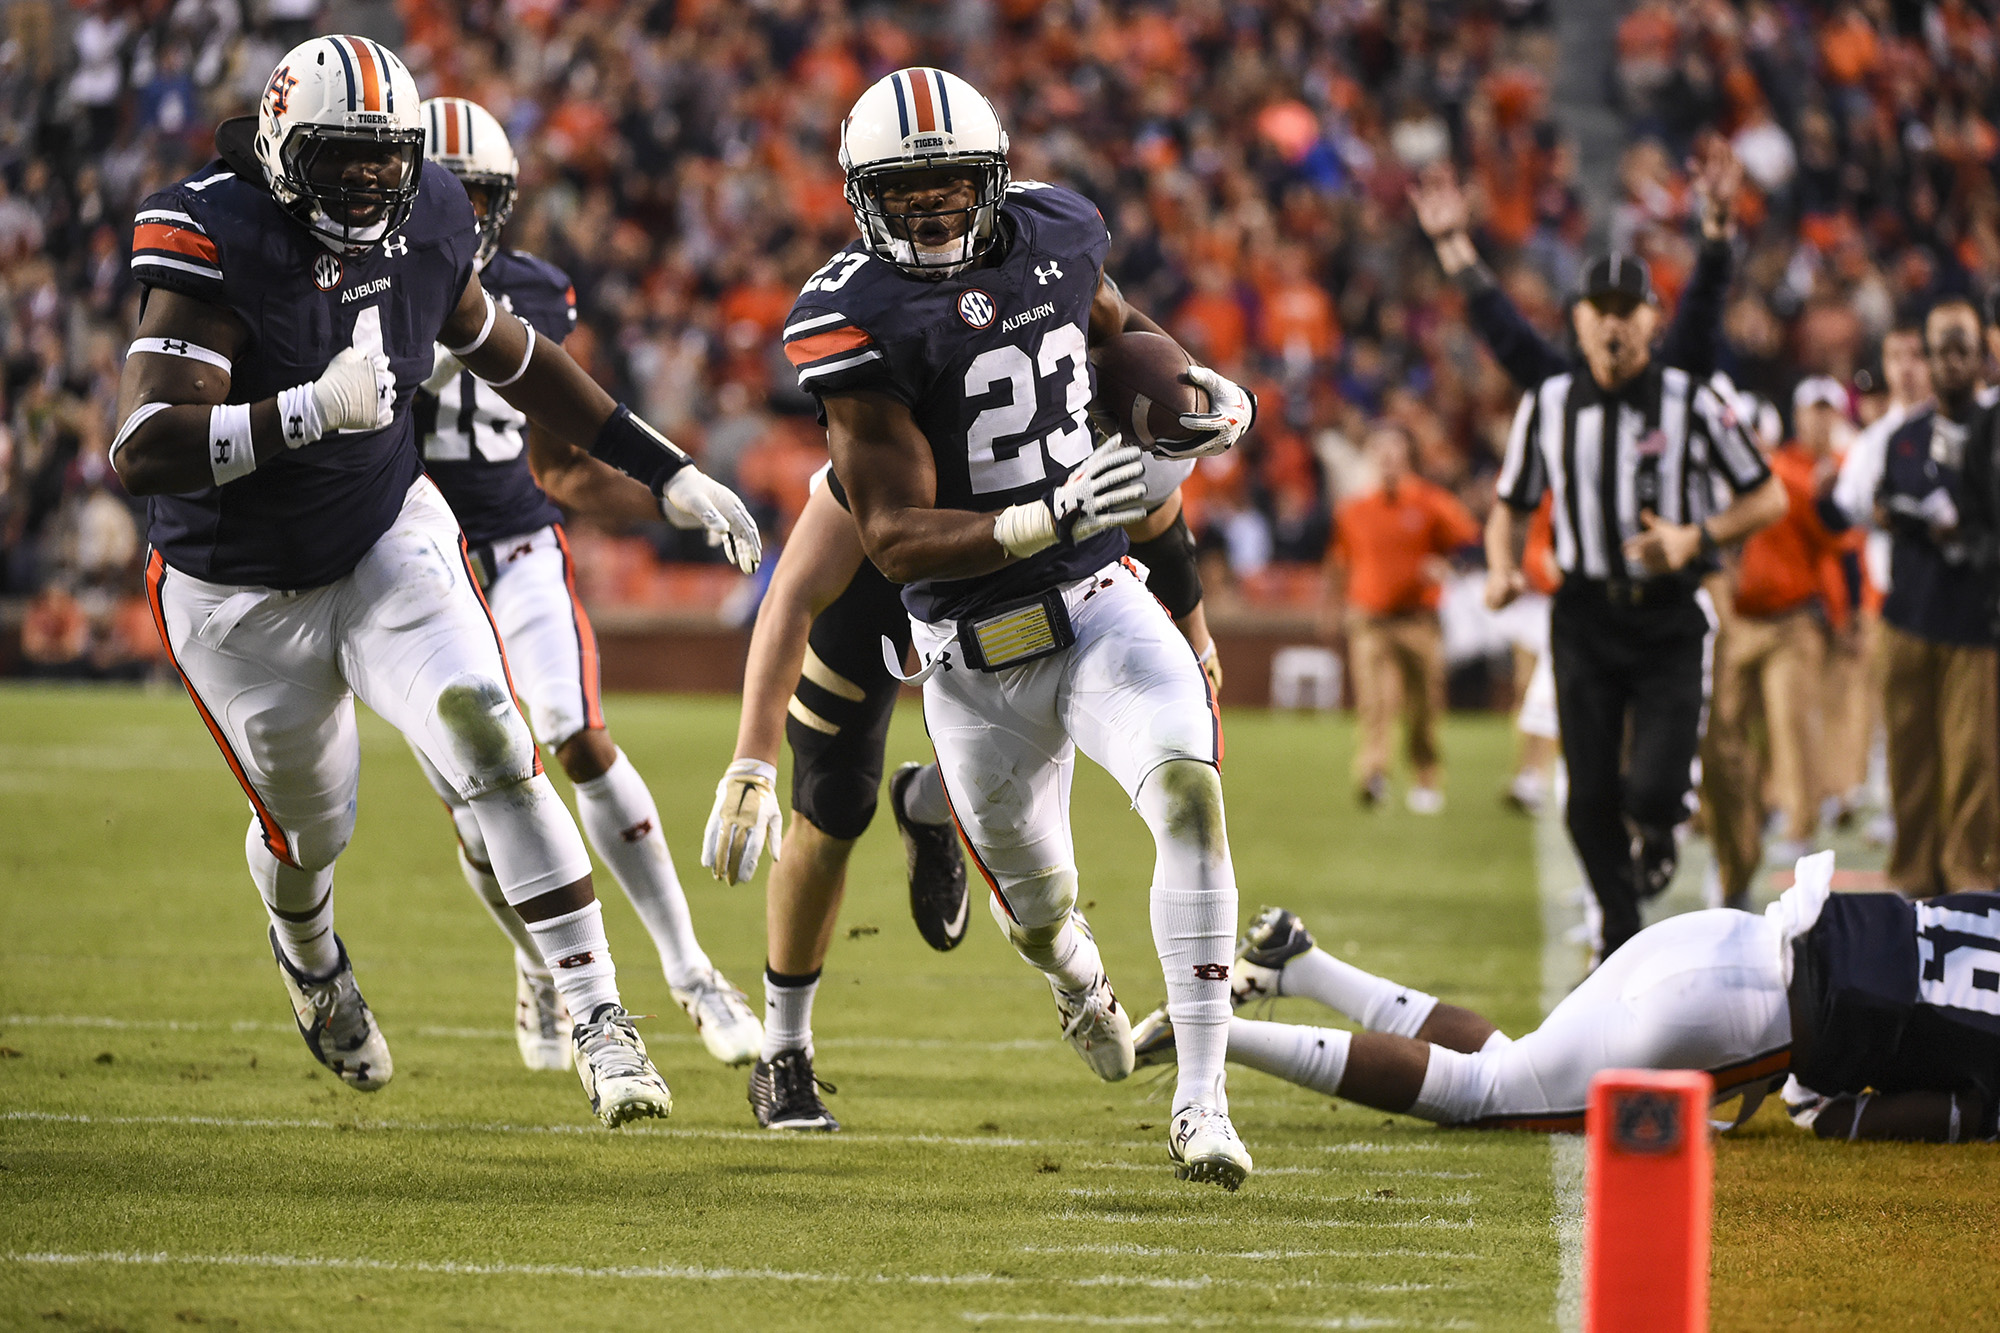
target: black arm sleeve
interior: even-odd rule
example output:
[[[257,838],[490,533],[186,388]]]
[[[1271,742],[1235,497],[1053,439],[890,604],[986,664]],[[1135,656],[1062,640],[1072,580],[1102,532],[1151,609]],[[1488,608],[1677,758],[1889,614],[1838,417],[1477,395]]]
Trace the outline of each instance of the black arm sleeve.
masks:
[[[1196,545],[1183,517],[1178,514],[1172,524],[1158,536],[1145,542],[1131,544],[1130,555],[1148,569],[1146,586],[1176,621],[1186,616],[1202,603],[1203,592],[1196,560]]]
[[[1569,368],[1568,356],[1541,336],[1499,288],[1491,272],[1481,264],[1475,264],[1454,276],[1467,297],[1467,314],[1474,330],[1516,385],[1526,389]]]
[[[1729,240],[1705,240],[1673,321],[1658,346],[1660,363],[1684,370],[1697,379],[1704,379],[1715,371],[1720,340],[1723,309],[1732,274],[1733,254]]]

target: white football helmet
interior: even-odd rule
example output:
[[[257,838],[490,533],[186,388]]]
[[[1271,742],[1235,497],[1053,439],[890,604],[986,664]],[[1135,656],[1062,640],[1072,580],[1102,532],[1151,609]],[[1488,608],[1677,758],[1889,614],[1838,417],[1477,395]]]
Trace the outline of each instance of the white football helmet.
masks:
[[[337,254],[361,254],[378,244],[406,221],[418,195],[423,137],[419,95],[411,74],[396,56],[366,37],[340,35],[316,37],[293,48],[279,63],[260,99],[255,151],[274,197]],[[383,162],[375,183],[347,183],[344,170],[358,158]]]
[[[422,105],[426,159],[451,171],[468,187],[485,187],[488,192],[487,210],[480,222],[481,243],[476,263],[482,270],[498,248],[500,235],[515,205],[518,189],[518,161],[503,127],[487,110],[478,104],[456,96],[427,99]]]
[[[846,177],[845,192],[868,252],[905,273],[938,280],[963,270],[995,244],[998,209],[1010,180],[1007,162],[1008,138],[988,100],[960,77],[934,68],[912,67],[885,76],[864,92],[842,124],[840,162]],[[898,173],[958,169],[973,177],[977,186],[976,202],[969,208],[932,212],[888,212],[881,191]],[[963,227],[943,243],[920,243],[915,228],[928,219],[960,219]]]

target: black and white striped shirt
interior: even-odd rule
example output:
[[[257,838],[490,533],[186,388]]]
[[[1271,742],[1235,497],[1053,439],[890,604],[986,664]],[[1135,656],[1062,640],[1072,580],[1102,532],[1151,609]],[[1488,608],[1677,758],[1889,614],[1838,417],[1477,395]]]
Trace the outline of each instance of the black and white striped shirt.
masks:
[[[1623,542],[1642,531],[1640,514],[1647,509],[1671,524],[1698,523],[1727,505],[1727,495],[1755,490],[1770,474],[1767,464],[1738,421],[1732,388],[1720,374],[1705,382],[1657,362],[1618,391],[1606,393],[1584,369],[1551,376],[1525,394],[1514,419],[1498,483],[1499,498],[1517,511],[1532,511],[1550,491],[1555,558],[1565,576],[1624,582],[1647,578],[1644,568],[1622,556]]]

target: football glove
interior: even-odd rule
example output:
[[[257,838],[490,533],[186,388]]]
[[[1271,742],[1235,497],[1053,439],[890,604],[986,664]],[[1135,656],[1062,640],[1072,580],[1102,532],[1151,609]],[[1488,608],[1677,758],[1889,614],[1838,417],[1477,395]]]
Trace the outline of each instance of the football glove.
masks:
[[[1077,542],[1101,532],[1145,517],[1145,483],[1143,477],[1143,454],[1138,447],[1124,444],[1120,435],[1112,434],[1101,441],[1087,458],[1057,487],[1049,503],[1055,528]]]
[[[1183,429],[1206,438],[1177,449],[1157,443],[1152,451],[1159,457],[1178,460],[1218,455],[1233,447],[1254,423],[1258,403],[1253,393],[1207,367],[1192,366],[1179,378],[1207,393],[1210,405],[1207,412],[1181,414],[1179,420]]]
[[[718,786],[716,799],[704,835],[700,861],[722,883],[744,883],[753,878],[763,851],[768,846],[773,863],[780,859],[782,817],[774,790],[776,767],[755,759],[738,759],[730,765]]]
[[[761,560],[761,540],[757,525],[740,498],[733,491],[692,466],[686,466],[672,474],[659,498],[663,517],[675,527],[684,530],[706,529],[708,544],[721,547],[728,558],[746,575],[755,571]]]
[[[340,430],[373,430],[388,426],[393,418],[397,383],[386,354],[350,346],[337,353],[321,376],[311,386],[311,394],[302,396],[318,419],[304,421],[302,431],[286,430],[286,443],[293,447],[315,440],[325,433]]]

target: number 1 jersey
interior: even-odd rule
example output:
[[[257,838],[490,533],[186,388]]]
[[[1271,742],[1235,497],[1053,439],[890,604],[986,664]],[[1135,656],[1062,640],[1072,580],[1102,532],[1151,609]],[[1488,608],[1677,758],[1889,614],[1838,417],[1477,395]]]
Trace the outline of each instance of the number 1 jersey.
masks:
[[[246,477],[186,494],[151,497],[148,507],[148,539],[170,566],[195,577],[223,584],[290,589],[318,587],[346,575],[396,518],[420,468],[410,405],[417,388],[432,372],[434,342],[474,273],[478,229],[464,188],[451,172],[425,165],[416,204],[405,225],[363,256],[335,256],[277,205],[254,164],[220,160],[148,197],[136,212],[131,271],[142,286],[173,291],[228,310],[248,329],[249,339],[235,357],[228,403],[253,403],[319,377],[340,350],[354,344],[387,354],[397,383],[393,421],[379,430],[333,432],[303,448],[282,451]]]
[[[1087,415],[1095,374],[1086,354],[1089,313],[1110,239],[1096,206],[1074,191],[1033,181],[1011,185],[1000,208],[998,259],[937,282],[913,277],[871,256],[857,239],[807,282],[785,323],[785,348],[802,387],[818,399],[853,391],[881,392],[904,403],[929,441],[936,468],[936,508],[989,512],[1049,496],[1060,481],[1090,454],[1093,440]],[[1078,543],[1063,542],[988,575],[959,580],[921,580],[904,587],[904,603],[916,617],[933,622],[965,615],[1086,576],[1125,552],[1126,536],[1116,528]]]

